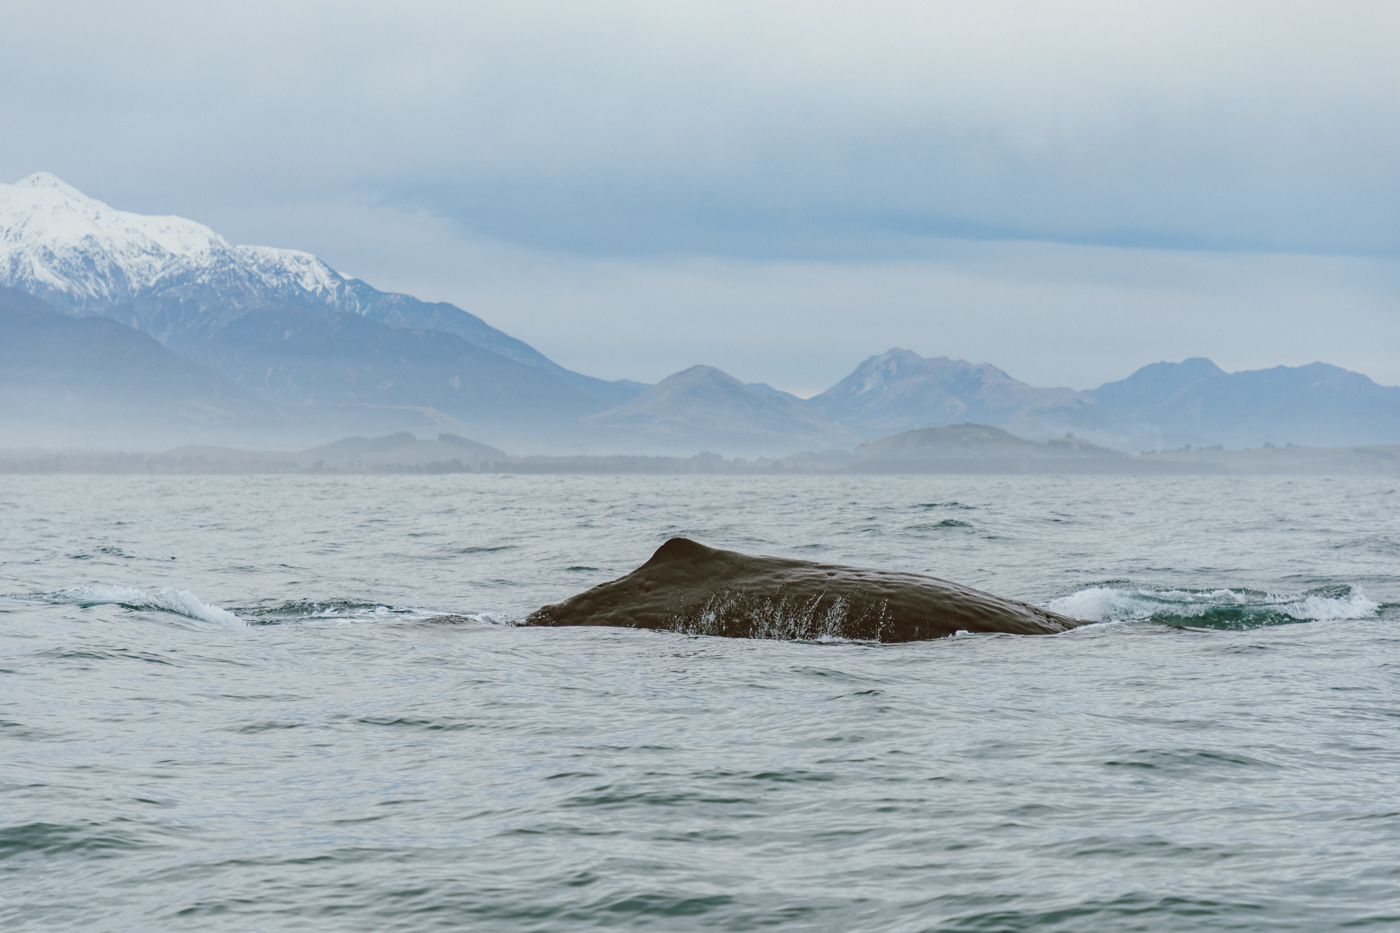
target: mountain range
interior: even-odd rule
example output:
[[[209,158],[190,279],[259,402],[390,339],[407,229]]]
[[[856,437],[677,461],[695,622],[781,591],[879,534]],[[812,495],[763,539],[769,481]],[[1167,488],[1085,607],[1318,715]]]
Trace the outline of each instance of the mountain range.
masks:
[[[638,383],[604,381],[566,370],[527,345],[455,306],[379,291],[357,279],[341,275],[308,252],[232,244],[207,227],[181,217],[153,217],[119,211],[85,195],[48,173],[34,174],[13,185],[0,185],[0,284],[34,295],[65,316],[110,318],[150,336],[188,360],[203,364],[234,384],[303,417],[292,422],[308,426],[324,422],[329,430],[446,426],[480,433],[530,426],[514,435],[577,433],[577,418],[621,403],[645,388]]]
[[[1320,362],[1298,367],[1279,366],[1268,369],[1227,373],[1205,358],[1192,358],[1179,363],[1158,363],[1143,367],[1123,381],[1108,383],[1088,393],[1116,414],[1121,424],[1134,428],[1143,448],[1158,449],[1216,444],[1238,448],[1287,443],[1318,447],[1395,443],[1400,440],[1400,387],[1380,386],[1363,375]]]
[[[472,438],[518,451],[692,454],[701,450],[749,456],[856,446],[888,435],[971,422],[1041,441],[1069,436],[1119,450],[1296,443],[1314,445],[1381,444],[1400,442],[1400,390],[1327,364],[1227,373],[1205,358],[1153,364],[1091,391],[1027,386],[991,364],[922,356],[899,347],[869,358],[829,390],[805,400],[762,384],[746,384],[712,367],[698,365],[656,384],[601,380],[561,367],[533,348],[461,308],[378,290],[302,251],[232,244],[209,228],[185,218],[144,216],[114,209],[43,172],[0,190],[0,448],[27,444],[283,442],[399,432]]]
[[[584,418],[584,423],[607,432],[624,449],[645,447],[658,452],[676,454],[694,452],[696,448],[745,455],[773,453],[773,437],[781,437],[788,448],[850,446],[860,442],[863,433],[845,424],[805,400],[763,384],[748,385],[713,367],[698,365],[668,377],[622,405]]]

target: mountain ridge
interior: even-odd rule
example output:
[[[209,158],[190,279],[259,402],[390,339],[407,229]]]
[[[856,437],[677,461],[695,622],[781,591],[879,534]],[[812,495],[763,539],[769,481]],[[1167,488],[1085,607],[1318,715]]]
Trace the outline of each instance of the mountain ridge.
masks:
[[[914,352],[897,347],[862,361],[850,375],[808,401],[840,420],[861,425],[868,432],[890,433],[967,422],[993,424],[1029,437],[1058,437],[1070,430],[1107,435],[1123,433],[1116,417],[1091,395],[1068,388],[1039,388],[1023,383],[989,363],[976,364],[946,357],[926,358]]]
[[[532,347],[448,302],[425,302],[408,295],[379,291],[358,278],[343,275],[311,253],[274,247],[234,245],[206,225],[179,216],[152,216],[117,210],[42,171],[11,185],[0,184],[0,284],[21,289],[74,316],[101,315],[124,321],[182,353],[190,351],[249,311],[290,306],[325,315],[354,314],[388,326],[448,333],[517,362],[554,372],[576,388],[596,397],[604,408],[637,394],[633,384],[598,379],[564,369]]]
[[[801,399],[763,384],[749,386],[713,366],[697,365],[667,377],[621,406],[583,418],[583,422],[629,442],[642,436],[658,443],[673,439],[689,448],[707,444],[747,453],[772,453],[795,444],[850,444],[860,438],[857,433]]]
[[[1124,380],[1105,384],[1091,393],[1120,409],[1121,416],[1139,423],[1141,430],[1157,433],[1157,448],[1172,448],[1187,444],[1223,444],[1234,448],[1289,443],[1326,447],[1393,443],[1400,440],[1400,387],[1381,386],[1362,374],[1319,362],[1296,367],[1280,366],[1227,373],[1205,358],[1192,358],[1179,363],[1156,363],[1141,368]]]
[[[533,348],[454,305],[385,292],[338,272],[310,253],[262,246],[237,246],[193,219],[121,212],[44,172],[0,188],[0,282],[74,320],[99,317],[159,341],[180,363],[157,357],[123,330],[103,331],[132,357],[126,373],[101,360],[110,377],[131,387],[139,383],[138,360],[232,398],[241,390],[277,408],[276,417],[342,434],[442,427],[516,447],[590,450],[616,443],[638,452],[718,449],[766,454],[815,445],[846,447],[892,433],[977,421],[1046,443],[1071,435],[1120,450],[1171,449],[1184,445],[1387,444],[1400,441],[1400,390],[1325,363],[1228,373],[1204,357],[1146,365],[1127,377],[1087,391],[1030,386],[991,364],[920,355],[897,347],[868,358],[825,392],[805,400],[762,383],[744,384],[714,367],[694,366],[651,387],[625,380],[610,382],[564,369]],[[61,372],[99,407],[107,403],[79,371],[63,369],[51,354],[46,386]],[[96,330],[49,325],[50,332],[89,349]],[[183,364],[200,365],[233,385],[214,390],[215,380]]]

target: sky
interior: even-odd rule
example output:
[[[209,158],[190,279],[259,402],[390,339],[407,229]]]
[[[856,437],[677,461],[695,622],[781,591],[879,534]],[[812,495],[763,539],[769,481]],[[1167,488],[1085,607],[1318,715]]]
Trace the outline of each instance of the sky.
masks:
[[[1028,383],[1090,388],[1152,362],[1206,355],[1228,370],[1328,361],[1400,385],[1400,37],[1400,3],[1176,2],[643,2],[106,4],[7,0],[0,38],[0,181],[45,170],[122,210],[190,216],[237,242],[303,249],[379,288],[457,304],[579,372],[651,382],[698,362],[806,395],[828,388],[867,356],[895,347],[995,364]]]

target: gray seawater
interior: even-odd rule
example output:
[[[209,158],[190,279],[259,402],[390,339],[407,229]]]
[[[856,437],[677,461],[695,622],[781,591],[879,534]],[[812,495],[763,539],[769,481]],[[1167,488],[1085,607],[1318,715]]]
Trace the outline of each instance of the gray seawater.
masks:
[[[0,923],[7,930],[583,930],[1080,931],[1397,929],[1400,925],[1400,494],[1393,479],[1070,477],[447,477],[2,477],[0,486]],[[1105,623],[1055,637],[969,636],[905,645],[730,640],[641,631],[512,627],[528,611],[630,570],[678,533],[718,547],[933,574]],[[470,617],[455,624],[424,622],[445,612]]]

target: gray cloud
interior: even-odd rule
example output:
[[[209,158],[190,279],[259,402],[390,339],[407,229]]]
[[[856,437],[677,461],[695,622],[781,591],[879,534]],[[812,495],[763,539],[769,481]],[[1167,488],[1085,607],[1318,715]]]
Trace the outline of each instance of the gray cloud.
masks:
[[[719,366],[748,381],[764,381],[804,394],[824,389],[849,372],[858,360],[897,345],[923,353],[991,362],[1034,384],[1088,388],[1125,375],[1145,363],[1205,354],[1231,370],[1325,360],[1361,371],[1388,384],[1400,384],[1399,260],[1386,258],[1137,249],[1025,242],[923,241],[917,258],[844,260],[685,256],[585,256],[466,238],[452,221],[429,214],[328,205],[292,205],[279,218],[254,210],[261,223],[273,220],[371,282],[431,299],[453,301],[513,333],[567,366],[600,376],[654,381],[699,361]],[[361,240],[365,229],[377,231],[371,244]]]
[[[892,346],[991,361],[1032,382],[1089,386],[1158,359],[1207,354],[1229,369],[1325,359],[1397,383],[1397,260],[1400,249],[1400,55],[1400,7],[1394,4],[1214,3],[459,3],[10,3],[0,33],[0,180],[46,169],[122,209],[193,216],[239,242],[305,248],[376,285],[457,302],[570,366],[601,375],[652,379],[701,360],[800,391],[824,389],[863,356]]]
[[[1400,139],[1399,8],[1393,5],[1025,3],[867,4],[241,4],[224,6],[18,4],[2,39],[6,126],[23,128],[2,159],[10,177],[43,166],[120,200],[192,202],[216,210],[220,200],[350,196],[443,214],[478,234],[569,251],[621,254],[680,251],[769,256],[899,254],[912,236],[1010,237],[1086,243],[1392,254],[1400,244],[1400,187],[1392,167]]]

